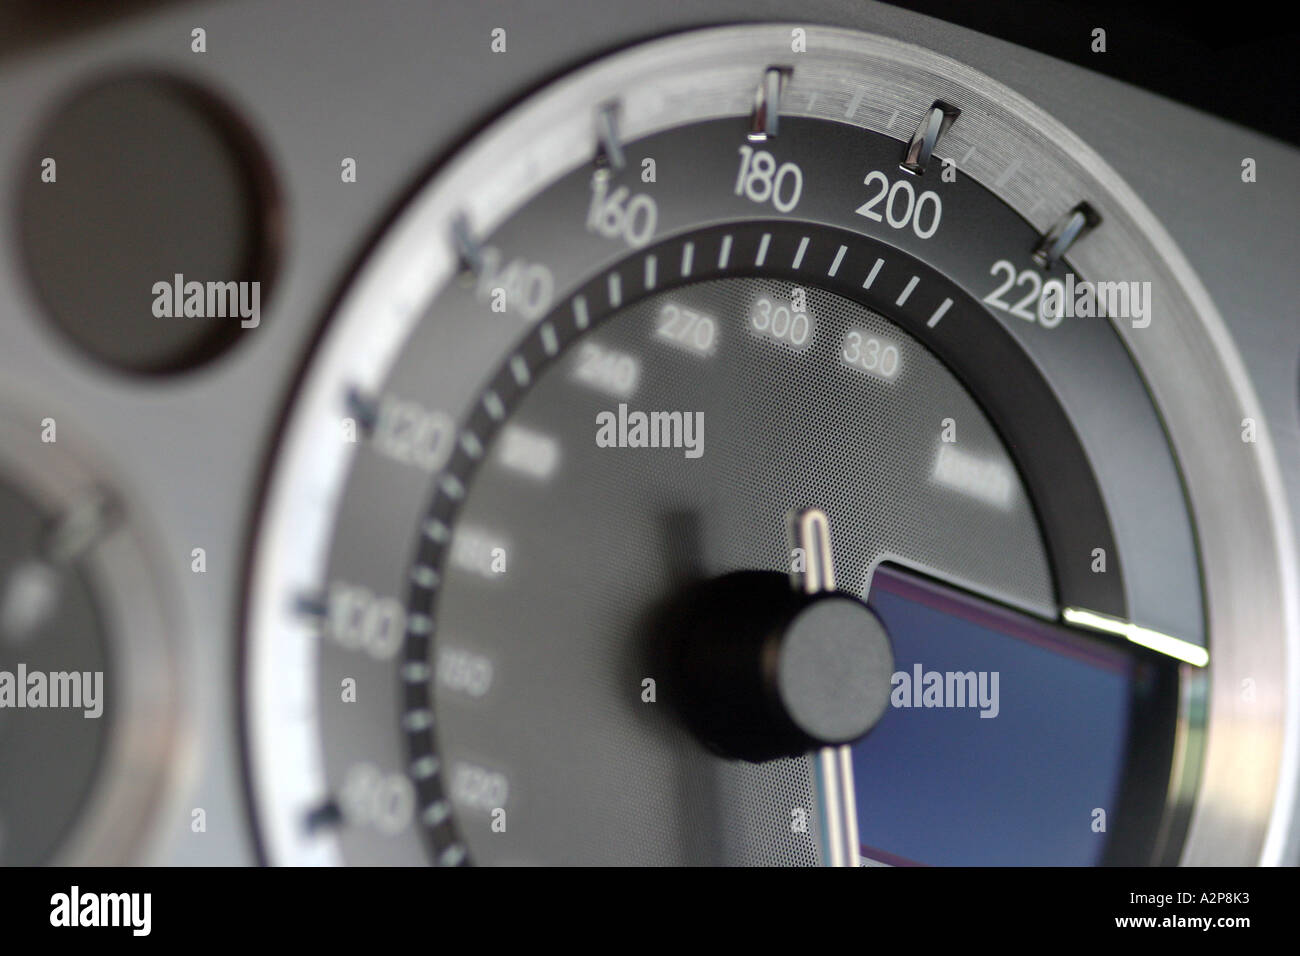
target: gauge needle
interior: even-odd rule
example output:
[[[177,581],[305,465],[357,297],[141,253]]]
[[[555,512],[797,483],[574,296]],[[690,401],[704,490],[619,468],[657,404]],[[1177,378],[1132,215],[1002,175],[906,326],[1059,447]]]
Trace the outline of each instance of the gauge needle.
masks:
[[[826,866],[860,866],[860,855],[855,791],[850,745],[820,748],[815,757],[815,782],[821,814],[823,861]],[[794,544],[803,551],[805,571],[792,577],[795,587],[808,595],[834,591],[836,587],[828,519],[821,509],[805,509],[794,514],[791,521]]]

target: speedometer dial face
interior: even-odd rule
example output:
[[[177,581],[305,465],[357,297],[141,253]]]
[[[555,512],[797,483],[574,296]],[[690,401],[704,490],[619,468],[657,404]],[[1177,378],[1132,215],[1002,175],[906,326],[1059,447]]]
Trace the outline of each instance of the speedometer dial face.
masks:
[[[1134,198],[1067,133],[1007,90],[914,47],[841,31],[755,26],[688,35],[617,55],[539,93],[477,139],[419,195],[363,265],[309,370],[274,474],[250,597],[249,734],[267,853],[275,862],[703,864],[1081,864],[1166,862],[1232,853],[1198,813],[1197,793],[1232,791],[1249,807],[1270,780],[1234,781],[1222,752],[1206,746],[1208,688],[1277,654],[1280,624],[1230,631],[1206,615],[1205,581],[1230,593],[1235,581],[1204,547],[1241,548],[1241,530],[1198,527],[1194,499],[1209,467],[1179,446],[1183,414],[1159,406],[1161,363],[1144,357],[1190,346],[1160,337],[1215,320]],[[1218,464],[1245,483],[1250,462]]]

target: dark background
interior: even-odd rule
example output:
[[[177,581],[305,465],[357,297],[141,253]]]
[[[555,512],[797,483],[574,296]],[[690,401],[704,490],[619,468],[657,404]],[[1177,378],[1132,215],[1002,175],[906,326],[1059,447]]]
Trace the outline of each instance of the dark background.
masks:
[[[1293,144],[1300,144],[1300,126],[1295,98],[1300,84],[1300,18],[1291,4],[1137,2],[1121,0],[885,0],[895,5],[973,29],[1145,88]],[[1105,28],[1107,53],[1091,52],[1093,28]]]

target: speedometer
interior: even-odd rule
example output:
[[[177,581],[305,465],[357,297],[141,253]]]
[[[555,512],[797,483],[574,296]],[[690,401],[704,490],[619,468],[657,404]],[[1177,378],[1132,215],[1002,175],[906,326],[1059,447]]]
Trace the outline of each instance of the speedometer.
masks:
[[[1281,838],[1269,828],[1283,736],[1276,701],[1290,593],[1250,420],[1257,417],[1209,300],[1159,225],[1114,173],[1068,130],[1017,94],[953,61],[894,40],[831,28],[763,24],[686,33],[613,54],[538,92],[478,135],[423,188],[362,263],[308,369],[272,476],[249,592],[249,741],[258,818],[273,862],[705,864],[1084,864],[1253,861]]]

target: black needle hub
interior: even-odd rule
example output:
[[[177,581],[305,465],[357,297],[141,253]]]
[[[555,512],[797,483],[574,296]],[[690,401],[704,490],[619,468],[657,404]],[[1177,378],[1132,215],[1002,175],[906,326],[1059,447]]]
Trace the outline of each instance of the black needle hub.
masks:
[[[712,750],[756,762],[802,754],[821,747],[845,745],[859,739],[877,723],[888,705],[894,655],[884,626],[863,601],[837,591],[808,594],[792,591],[788,577],[774,572],[736,572],[701,584],[684,597],[672,623],[677,636],[676,656],[684,711],[692,728]]]

